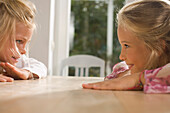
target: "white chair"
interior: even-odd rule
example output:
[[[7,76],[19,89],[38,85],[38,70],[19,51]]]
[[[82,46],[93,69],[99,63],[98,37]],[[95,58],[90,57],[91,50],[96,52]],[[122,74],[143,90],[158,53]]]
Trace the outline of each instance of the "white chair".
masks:
[[[89,75],[89,68],[92,67],[100,67],[100,77],[104,77],[104,76],[105,61],[104,60],[95,56],[89,55],[74,55],[76,56],[71,56],[65,59],[61,62],[61,68],[60,73],[63,77],[63,71],[65,67],[75,67],[75,76],[79,76],[83,77],[84,74],[85,74],[85,77],[88,77]],[[84,73],[84,69],[85,69],[85,73]],[[80,75],[78,74],[80,73]],[[79,71],[80,69],[80,72]]]

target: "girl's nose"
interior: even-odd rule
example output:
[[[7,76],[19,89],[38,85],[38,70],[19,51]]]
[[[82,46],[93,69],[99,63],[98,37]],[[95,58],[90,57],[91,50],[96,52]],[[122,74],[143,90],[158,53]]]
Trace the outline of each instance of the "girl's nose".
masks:
[[[21,54],[24,55],[22,54],[26,54],[26,49],[25,48],[21,50]]]
[[[126,59],[125,55],[123,51],[121,51],[121,53],[119,57],[120,60],[125,61]]]

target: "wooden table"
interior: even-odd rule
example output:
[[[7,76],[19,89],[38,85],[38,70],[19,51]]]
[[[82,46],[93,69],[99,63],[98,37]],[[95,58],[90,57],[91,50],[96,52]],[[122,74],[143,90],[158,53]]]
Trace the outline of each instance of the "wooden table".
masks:
[[[51,77],[48,77],[44,79],[34,80],[21,80],[15,81],[11,83],[0,83],[0,113],[170,113],[170,94],[145,94],[141,91],[112,91],[96,90],[82,89],[81,84],[84,83],[94,82],[103,80],[103,78],[94,78],[86,77],[88,78],[66,77],[62,77],[55,76]]]

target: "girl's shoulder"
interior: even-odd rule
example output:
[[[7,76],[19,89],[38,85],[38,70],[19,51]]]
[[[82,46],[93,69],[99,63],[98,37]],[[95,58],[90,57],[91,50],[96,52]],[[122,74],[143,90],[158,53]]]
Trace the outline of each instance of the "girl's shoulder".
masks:
[[[121,61],[123,62],[120,62],[114,65],[112,69],[113,70],[111,74],[107,75],[105,78],[105,80],[114,78],[118,78],[117,77],[119,74],[124,72],[128,70],[129,68],[125,61]]]
[[[155,77],[166,77],[166,75],[170,75],[170,63],[166,64],[166,65],[155,69],[149,70],[145,70],[144,73],[146,77],[154,78]]]
[[[169,63],[164,66],[160,67],[156,69],[150,70],[145,70],[144,73],[145,79],[144,92],[147,93],[170,93],[170,63]]]

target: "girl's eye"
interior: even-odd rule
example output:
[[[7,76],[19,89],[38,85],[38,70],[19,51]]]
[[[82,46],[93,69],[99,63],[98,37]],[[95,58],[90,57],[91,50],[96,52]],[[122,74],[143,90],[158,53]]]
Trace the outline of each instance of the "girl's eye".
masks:
[[[16,40],[16,43],[21,44],[22,44],[23,41],[21,40]]]
[[[128,48],[129,46],[130,45],[124,44],[125,48]]]

